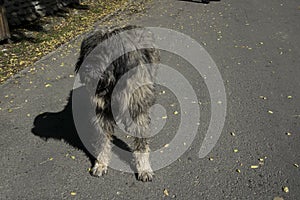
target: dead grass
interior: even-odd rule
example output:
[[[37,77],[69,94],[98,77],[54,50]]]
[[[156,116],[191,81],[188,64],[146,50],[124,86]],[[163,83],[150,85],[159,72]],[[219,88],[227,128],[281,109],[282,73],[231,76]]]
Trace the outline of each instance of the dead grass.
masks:
[[[139,5],[135,5],[134,2],[127,0],[87,0],[82,3],[89,6],[88,10],[75,9],[67,8],[66,12],[61,15],[49,16],[39,19],[39,20],[22,27],[16,27],[11,30],[13,37],[13,43],[0,45],[0,84],[1,84],[10,77],[26,67],[30,66],[45,55],[51,52],[61,45],[69,41],[79,35],[92,29],[95,23],[109,14],[129,6],[129,8],[134,12],[139,9]]]

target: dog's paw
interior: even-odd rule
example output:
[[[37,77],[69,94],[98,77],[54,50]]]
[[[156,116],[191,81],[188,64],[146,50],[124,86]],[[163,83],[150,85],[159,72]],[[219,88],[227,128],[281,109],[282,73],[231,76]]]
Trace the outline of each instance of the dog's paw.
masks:
[[[154,174],[152,171],[141,171],[143,172],[139,172],[138,175],[138,180],[145,182],[152,181]]]
[[[107,173],[107,165],[96,162],[94,166],[91,171],[91,174],[94,176],[98,177],[102,176]]]

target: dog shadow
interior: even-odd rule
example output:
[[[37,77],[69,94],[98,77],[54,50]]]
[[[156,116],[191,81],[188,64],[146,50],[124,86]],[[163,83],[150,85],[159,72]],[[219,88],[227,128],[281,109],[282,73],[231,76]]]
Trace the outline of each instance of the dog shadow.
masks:
[[[63,141],[77,149],[83,151],[89,159],[93,166],[96,160],[96,159],[93,155],[84,144],[77,131],[74,121],[72,106],[72,96],[73,92],[78,92],[78,90],[82,90],[81,92],[85,92],[85,87],[81,87],[71,91],[68,99],[67,103],[62,111],[58,112],[46,112],[39,115],[34,119],[33,126],[31,132],[45,141],[49,139],[53,139]],[[133,158],[132,153],[126,153],[126,157],[122,152],[132,152],[131,148],[123,141],[115,136],[114,135],[112,141],[113,145],[112,150],[119,159],[128,165],[133,171],[137,171],[133,163],[132,164]],[[75,105],[83,109],[85,105]]]

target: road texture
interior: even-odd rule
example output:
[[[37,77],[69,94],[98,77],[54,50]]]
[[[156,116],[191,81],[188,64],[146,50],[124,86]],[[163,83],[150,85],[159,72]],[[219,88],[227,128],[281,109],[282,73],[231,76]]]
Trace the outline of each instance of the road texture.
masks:
[[[157,0],[147,4],[143,14],[116,16],[101,24],[127,23],[153,27],[158,26],[180,31],[196,40],[204,47],[214,60],[223,78],[227,97],[227,112],[225,124],[221,135],[215,147],[205,158],[199,159],[198,152],[208,127],[211,113],[209,93],[203,77],[194,75],[187,62],[164,52],[162,62],[177,69],[190,81],[194,88],[200,103],[200,115],[198,132],[192,144],[182,156],[170,165],[155,172],[154,182],[144,183],[137,181],[135,175],[110,169],[106,176],[99,178],[90,176],[88,170],[91,166],[91,161],[87,153],[83,150],[73,125],[70,104],[68,97],[74,83],[73,66],[76,61],[82,36],[65,45],[10,80],[0,87],[0,156],[0,199],[224,199],[300,199],[300,108],[300,38],[300,3],[295,0],[286,1],[282,0],[246,1],[235,0],[221,1],[213,1],[209,4],[203,4],[195,1]],[[154,149],[170,142],[176,129],[178,120],[174,115],[168,119],[163,131],[153,138]],[[174,108],[170,107],[174,100],[168,90],[159,94],[159,100],[171,114]]]

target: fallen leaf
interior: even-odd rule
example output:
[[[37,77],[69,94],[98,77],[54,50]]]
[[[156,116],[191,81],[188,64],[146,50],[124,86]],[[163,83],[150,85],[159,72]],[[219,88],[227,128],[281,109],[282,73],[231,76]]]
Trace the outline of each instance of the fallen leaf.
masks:
[[[51,87],[53,86],[50,84],[46,84],[45,86],[46,88]]]
[[[165,190],[163,192],[165,196],[169,196],[169,193],[167,189],[163,189]]]
[[[69,193],[73,196],[74,196],[78,193],[74,192]]]
[[[174,114],[177,115],[178,113],[178,111],[174,111]]]
[[[269,114],[273,114],[273,111],[269,110],[268,112]]]
[[[291,99],[293,97],[291,96],[287,96],[288,99]]]
[[[266,100],[268,98],[264,96],[259,96],[259,98]]]
[[[260,167],[257,165],[251,165],[251,169],[256,169]]]
[[[274,199],[272,200],[285,200],[281,197],[274,197]]]
[[[287,193],[289,192],[289,188],[286,186],[284,186],[283,189],[284,192]]]

